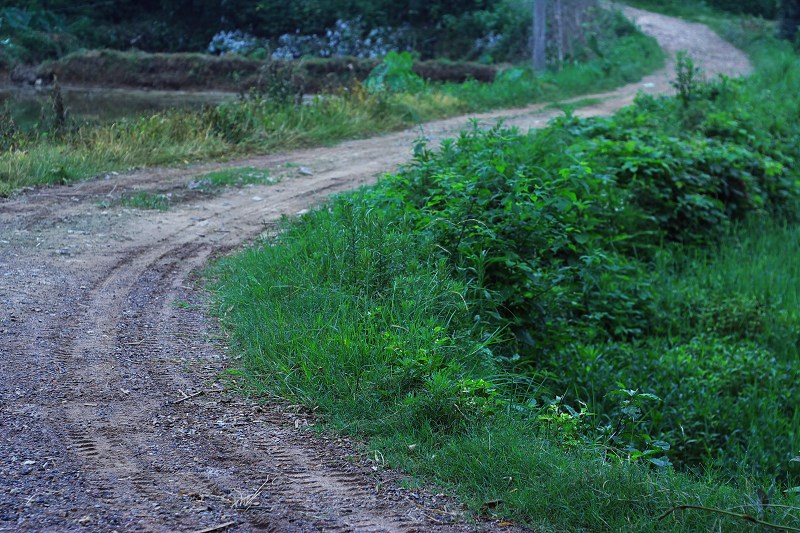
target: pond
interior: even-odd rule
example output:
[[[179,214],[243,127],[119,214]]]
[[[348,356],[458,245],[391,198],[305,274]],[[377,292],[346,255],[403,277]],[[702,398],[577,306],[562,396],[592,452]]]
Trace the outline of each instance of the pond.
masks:
[[[216,105],[226,101],[234,100],[239,96],[235,93],[227,92],[164,91],[158,90],[62,87],[62,94],[69,117],[78,121],[101,122],[108,122],[143,114],[152,114],[166,109],[187,108],[199,108],[205,105]],[[0,110],[8,109],[15,122],[23,129],[29,129],[46,117],[52,116],[52,100],[50,88],[21,87],[15,86],[0,86]]]

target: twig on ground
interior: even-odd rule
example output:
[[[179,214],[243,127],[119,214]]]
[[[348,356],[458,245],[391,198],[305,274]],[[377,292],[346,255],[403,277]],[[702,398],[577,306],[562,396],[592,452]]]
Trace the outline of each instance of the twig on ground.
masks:
[[[225,389],[203,389],[199,391],[190,395],[186,395],[182,390],[180,392],[184,394],[184,397],[179,399],[172,402],[173,405],[178,404],[195,397],[208,393],[221,392],[225,392]]]
[[[196,531],[193,533],[210,533],[223,530],[235,525],[236,525],[236,521],[231,521],[215,526]]]
[[[173,405],[181,403],[185,401],[203,394],[207,392],[209,392],[205,390],[201,390],[197,392],[190,395],[187,395],[177,400],[173,401]]]
[[[720,514],[743,520],[755,524],[779,530],[795,532],[800,532],[800,528],[796,528],[763,521],[749,515],[736,513],[719,509],[692,505],[679,505],[667,511],[658,518],[659,522],[671,514],[679,510],[693,509]]]
[[[247,505],[244,510],[249,510],[263,489],[271,480],[270,478],[267,478],[257,490],[247,500]]]

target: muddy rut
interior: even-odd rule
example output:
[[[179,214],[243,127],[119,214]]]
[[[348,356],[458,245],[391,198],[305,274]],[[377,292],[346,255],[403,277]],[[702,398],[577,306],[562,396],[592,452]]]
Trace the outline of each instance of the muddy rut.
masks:
[[[365,184],[411,158],[411,144],[421,133],[416,129],[371,139],[347,142],[336,146],[183,168],[150,169],[99,178],[72,186],[29,191],[0,202],[0,531],[216,531],[470,531],[500,528],[493,520],[472,521],[450,497],[428,491],[400,489],[398,474],[384,468],[379,454],[368,458],[345,440],[318,435],[309,429],[315,420],[298,408],[279,401],[258,402],[225,390],[219,374],[237,363],[225,354],[225,339],[205,313],[208,303],[195,276],[211,258],[238,248],[269,229],[280,216],[300,213],[329,195]],[[670,52],[688,49],[709,74],[741,75],[750,71],[746,57],[704,27],[634,10],[627,13]],[[231,189],[213,196],[192,193],[187,186],[199,174],[224,167],[254,166],[282,179],[274,185]],[[670,67],[638,83],[601,96],[601,104],[579,110],[580,115],[606,115],[629,103],[639,90],[655,93],[669,91]],[[181,201],[165,213],[97,206],[134,191],[160,191]],[[476,116],[484,125],[500,119],[523,128],[542,126],[558,112],[535,107]],[[467,126],[465,117],[424,125],[424,134],[435,143]]]

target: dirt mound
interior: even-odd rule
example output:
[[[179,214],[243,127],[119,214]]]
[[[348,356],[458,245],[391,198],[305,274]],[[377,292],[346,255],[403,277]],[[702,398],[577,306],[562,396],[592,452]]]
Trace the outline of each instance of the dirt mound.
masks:
[[[292,62],[280,61],[259,61],[236,56],[216,56],[205,54],[153,54],[107,50],[97,50],[69,55],[60,60],[45,63],[18,82],[32,82],[39,77],[49,83],[57,76],[61,83],[82,86],[125,88],[149,88],[153,89],[242,91],[276,82],[268,77],[278,75],[293,79],[293,83],[301,85],[306,93],[313,93],[348,86],[355,80],[363,81],[377,64],[379,60],[347,57],[325,59],[315,58]],[[471,78],[485,83],[494,80],[498,67],[480,64],[440,61],[417,62],[413,68],[422,78],[442,82],[462,82]]]

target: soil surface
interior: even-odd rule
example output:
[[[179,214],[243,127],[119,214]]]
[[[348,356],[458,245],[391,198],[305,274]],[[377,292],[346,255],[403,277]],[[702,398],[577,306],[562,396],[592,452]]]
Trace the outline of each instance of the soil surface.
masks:
[[[219,373],[236,365],[235,354],[226,354],[224,337],[206,313],[208,301],[196,276],[209,259],[253,241],[283,215],[296,215],[334,193],[366,184],[410,159],[412,142],[421,133],[418,129],[327,147],[184,168],[150,169],[102,177],[75,185],[26,191],[0,204],[0,531],[179,531],[458,531],[493,530],[504,526],[489,517],[475,522],[449,497],[429,491],[400,489],[400,475],[384,467],[379,453],[369,457],[345,440],[313,432],[314,418],[283,402],[249,399],[224,389]],[[670,52],[688,49],[708,74],[742,75],[751,69],[745,56],[702,26],[631,9],[626,12]],[[189,194],[191,180],[215,168],[247,166],[262,168],[283,179],[273,185],[227,189],[216,195]],[[658,94],[670,90],[671,66],[641,82],[604,95],[600,104],[578,110],[579,115],[605,115],[629,103],[639,90]],[[151,190],[181,199],[167,213],[103,206],[127,193]],[[559,112],[540,106],[477,116],[484,125],[499,120],[525,128],[542,126]],[[465,117],[424,125],[424,133],[434,143],[468,126]]]

